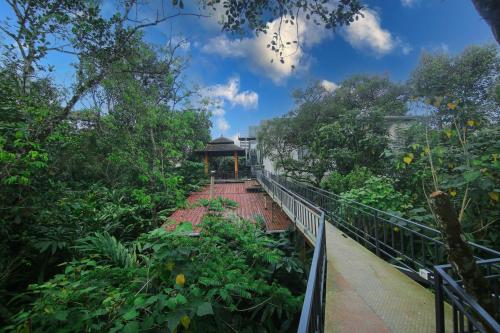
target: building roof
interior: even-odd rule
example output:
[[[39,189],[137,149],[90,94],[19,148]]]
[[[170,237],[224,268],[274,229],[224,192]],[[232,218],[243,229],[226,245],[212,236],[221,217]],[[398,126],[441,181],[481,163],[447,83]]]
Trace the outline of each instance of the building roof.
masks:
[[[234,144],[234,141],[225,137],[222,136],[209,142],[209,144],[215,145],[222,144]]]
[[[207,153],[212,156],[231,156],[235,151],[240,156],[245,155],[245,149],[235,145],[233,140],[226,138],[222,136],[209,142],[203,150],[196,151],[196,153],[201,154]]]

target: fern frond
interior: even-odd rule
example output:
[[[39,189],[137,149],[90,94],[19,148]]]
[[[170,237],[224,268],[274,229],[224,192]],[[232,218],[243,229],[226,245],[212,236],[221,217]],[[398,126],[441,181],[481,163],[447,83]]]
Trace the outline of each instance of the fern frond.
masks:
[[[101,233],[96,232],[94,235],[86,237],[78,241],[75,247],[80,253],[87,255],[97,255],[104,261],[125,268],[135,266],[136,262],[135,255],[130,251],[120,242],[114,237],[107,232]]]

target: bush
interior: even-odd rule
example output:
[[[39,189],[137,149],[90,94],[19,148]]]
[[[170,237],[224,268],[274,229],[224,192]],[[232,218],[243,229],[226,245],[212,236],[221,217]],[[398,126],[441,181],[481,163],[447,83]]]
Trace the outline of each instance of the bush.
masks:
[[[373,176],[364,182],[363,186],[359,188],[355,188],[341,194],[341,199],[347,201],[355,201],[378,209],[384,211],[406,213],[411,207],[408,196],[395,190],[393,181],[386,177]]]
[[[304,271],[296,257],[285,252],[286,245],[283,241],[270,238],[254,224],[240,219],[226,219],[208,214],[201,225],[201,233],[199,237],[188,236],[191,231],[191,224],[182,224],[172,233],[160,228],[141,236],[139,240],[126,247],[107,234],[97,234],[87,237],[78,248],[83,256],[81,260],[74,260],[66,264],[64,272],[46,283],[31,286],[31,292],[38,296],[32,307],[18,314],[10,330],[20,329],[29,325],[39,331],[58,332],[104,331],[115,332],[143,332],[162,330],[168,332],[194,332],[259,331],[276,332],[288,331],[293,325],[301,308],[306,280]],[[297,290],[297,281],[302,281]]]
[[[356,188],[362,187],[365,181],[370,178],[373,174],[367,167],[363,167],[356,168],[346,175],[342,175],[340,172],[336,171],[333,172],[322,182],[321,187],[334,193],[339,194],[350,190]]]

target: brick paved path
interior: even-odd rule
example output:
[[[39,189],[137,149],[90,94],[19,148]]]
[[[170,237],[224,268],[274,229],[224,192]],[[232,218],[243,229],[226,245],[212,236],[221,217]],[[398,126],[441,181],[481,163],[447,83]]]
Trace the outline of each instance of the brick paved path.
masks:
[[[246,191],[247,187],[255,185],[256,181],[247,181],[240,183],[223,183],[215,184],[214,193],[214,198],[221,196],[235,201],[240,205],[233,211],[239,216],[254,221],[257,216],[263,216],[265,223],[267,232],[277,232],[285,230],[290,227],[292,223],[280,208],[275,204],[271,210],[271,199],[264,193],[254,193]],[[198,231],[196,227],[201,221],[203,216],[208,212],[207,207],[195,207],[191,208],[183,209],[178,210],[171,215],[170,219],[177,222],[192,222],[195,231]],[[207,186],[203,191],[194,193],[189,196],[188,201],[191,204],[195,204],[200,198],[209,199],[209,187]]]

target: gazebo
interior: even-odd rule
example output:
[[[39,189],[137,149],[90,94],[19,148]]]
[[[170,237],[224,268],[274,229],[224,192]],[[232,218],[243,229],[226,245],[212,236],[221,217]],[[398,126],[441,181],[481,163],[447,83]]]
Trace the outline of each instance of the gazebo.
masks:
[[[196,151],[196,153],[204,157],[205,175],[208,175],[209,169],[209,157],[229,156],[233,156],[234,160],[234,175],[235,179],[238,179],[238,156],[245,156],[245,149],[235,145],[233,141],[222,136],[209,142],[203,150]]]

